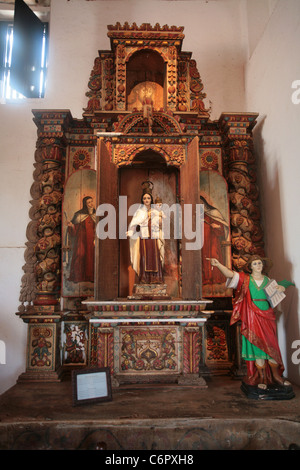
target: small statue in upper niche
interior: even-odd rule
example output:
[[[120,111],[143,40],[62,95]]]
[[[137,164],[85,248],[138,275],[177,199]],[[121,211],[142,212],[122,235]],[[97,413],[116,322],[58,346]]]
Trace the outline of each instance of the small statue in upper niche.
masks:
[[[294,397],[291,385],[282,375],[284,368],[277,337],[275,312],[271,306],[275,307],[285,296],[284,292],[287,286],[294,285],[288,281],[282,281],[277,284],[275,280],[270,280],[264,273],[270,265],[270,260],[264,259],[257,255],[253,255],[249,260],[247,265],[248,273],[242,272],[234,272],[223,265],[215,258],[210,259],[211,266],[218,268],[227,279],[227,287],[236,289],[236,294],[233,303],[233,310],[230,323],[231,325],[239,321],[241,322],[242,345],[242,357],[247,363],[247,377],[244,382],[242,388],[247,395],[252,398],[285,399]]]
[[[143,115],[144,119],[148,122],[148,130],[149,134],[152,134],[153,116],[153,102],[152,95],[153,91],[151,87],[149,86],[143,89],[142,95]]]

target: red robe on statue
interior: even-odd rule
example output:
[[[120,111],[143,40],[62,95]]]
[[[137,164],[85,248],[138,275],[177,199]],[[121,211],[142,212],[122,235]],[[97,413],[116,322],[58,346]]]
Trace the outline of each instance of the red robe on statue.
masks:
[[[244,273],[239,273],[239,280],[234,301],[233,310],[230,323],[231,325],[241,320],[241,334],[245,336],[250,342],[268,354],[276,361],[279,366],[279,370],[282,375],[284,368],[283,363],[278,343],[277,336],[276,320],[274,312],[272,308],[265,310],[259,309],[252,300],[249,287],[250,276]],[[247,361],[248,381],[252,382],[257,372],[255,365],[255,361]],[[267,371],[270,378],[270,372]]]
[[[162,265],[161,262],[157,239],[149,238],[140,238],[140,269],[139,282],[146,283],[162,283],[163,281]],[[148,217],[148,226],[149,234],[151,234],[151,217]]]

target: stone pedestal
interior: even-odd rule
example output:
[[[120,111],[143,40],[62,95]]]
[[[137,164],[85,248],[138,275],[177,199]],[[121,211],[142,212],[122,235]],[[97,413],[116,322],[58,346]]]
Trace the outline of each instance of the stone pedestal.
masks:
[[[167,284],[135,284],[134,286],[132,295],[128,297],[128,300],[169,300],[170,298],[167,292]]]
[[[250,385],[243,381],[241,387],[241,389],[247,398],[251,399],[267,401],[289,400],[295,397],[295,393],[294,393],[292,385],[285,386],[272,384],[268,385],[266,389],[263,389],[256,385]]]
[[[54,312],[50,315],[41,314],[28,314],[22,316],[23,321],[28,324],[27,352],[26,363],[26,371],[19,376],[17,382],[58,382],[61,380],[62,372],[59,347],[61,330],[61,314]]]

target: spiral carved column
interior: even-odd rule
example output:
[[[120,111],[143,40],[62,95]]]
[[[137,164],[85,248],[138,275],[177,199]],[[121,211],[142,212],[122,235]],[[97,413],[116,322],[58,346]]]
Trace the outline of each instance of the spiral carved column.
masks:
[[[64,181],[65,153],[67,142],[65,136],[69,119],[69,111],[36,111],[35,116],[35,121],[38,128],[38,137],[35,155],[35,163],[34,180],[31,190],[32,199],[30,213],[31,221],[28,226],[25,259],[26,263],[23,269],[25,273],[22,279],[21,293],[20,298],[21,304],[18,314],[28,326],[27,359],[26,372],[20,376],[18,381],[58,381],[60,376],[60,357],[59,353],[61,317],[60,306],[61,274],[61,217]]]
[[[225,175],[227,180],[228,186],[230,205],[231,230],[232,244],[232,265],[235,270],[241,270],[247,262],[248,258],[255,253],[264,256],[264,237],[262,228],[260,222],[259,193],[256,180],[256,166],[253,145],[252,129],[255,124],[255,120],[257,116],[251,113],[244,113],[242,114],[223,114],[220,119],[221,128],[223,132],[223,138],[225,146]]]
[[[35,247],[35,251],[37,262],[35,267],[36,283],[36,297],[33,303],[37,310],[45,306],[47,311],[53,311],[59,302],[60,290],[60,268],[61,236],[61,207],[63,192],[63,173],[64,149],[56,138],[40,138],[38,144],[41,155],[42,162],[40,180],[39,218],[37,224],[37,233],[38,239]]]
[[[232,254],[232,266],[234,270],[238,271],[242,270],[251,255],[258,254],[264,257],[264,237],[262,228],[260,222],[259,193],[257,185],[256,164],[253,148],[253,143],[252,130],[256,122],[257,114],[247,113],[232,114],[230,113],[223,113],[220,119],[219,123],[222,133],[224,147],[224,172],[228,185],[230,208],[231,234]],[[232,375],[237,378],[245,375],[246,371],[245,364],[240,355],[241,347],[240,324],[236,324],[235,341],[235,357],[233,366],[231,370]]]

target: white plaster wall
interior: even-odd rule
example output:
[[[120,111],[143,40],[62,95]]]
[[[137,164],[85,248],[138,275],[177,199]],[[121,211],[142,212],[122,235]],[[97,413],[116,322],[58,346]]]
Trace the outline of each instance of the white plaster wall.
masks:
[[[26,239],[26,228],[29,221],[28,213],[30,206],[30,188],[32,179],[36,130],[33,124],[29,106],[25,103],[21,105],[0,106],[0,208],[1,218],[0,241],[0,340],[4,341],[6,353],[4,360],[0,356],[0,393],[15,383],[16,379],[25,369],[25,362],[27,331],[27,326],[15,315],[18,310],[21,279],[23,272],[22,267],[24,263],[24,251]]]
[[[193,0],[171,1],[157,0],[116,0],[87,2],[83,0],[72,0],[65,2],[53,0],[51,10],[51,42],[47,94],[52,107],[70,108],[74,117],[81,117],[82,109],[87,103],[85,95],[90,72],[99,49],[110,49],[110,43],[107,34],[107,24],[114,24],[118,21],[122,24],[126,21],[130,23],[136,22],[138,26],[143,23],[184,26],[185,37],[182,50],[193,52],[193,57],[197,62],[207,95],[206,103],[208,107],[210,99],[213,103],[213,111],[212,118],[218,118],[223,110],[244,110],[244,74],[243,70],[245,49],[241,41],[241,9],[243,4],[242,0],[225,0],[219,1]]]
[[[273,260],[274,266],[271,273],[277,280],[290,279],[297,284],[287,291],[287,297],[281,305],[278,325],[280,345],[286,367],[286,372],[290,379],[299,384],[299,364],[294,364],[291,355],[297,351],[292,348],[293,342],[300,340],[299,292],[300,280],[300,222],[298,213],[300,200],[300,104],[293,104],[291,97],[295,90],[290,87],[294,80],[300,80],[299,46],[300,42],[300,0],[278,0],[265,27],[246,67],[246,96],[247,110],[260,112],[260,117],[254,133],[254,139],[259,166],[261,197],[267,256]],[[252,9],[252,17],[259,15],[259,6],[248,0],[248,9]],[[250,37],[256,25],[248,21]]]
[[[263,35],[267,24],[273,12],[276,7],[278,0],[245,0],[245,11],[244,9],[245,16],[246,26],[248,38],[248,52],[250,58],[252,54]]]

